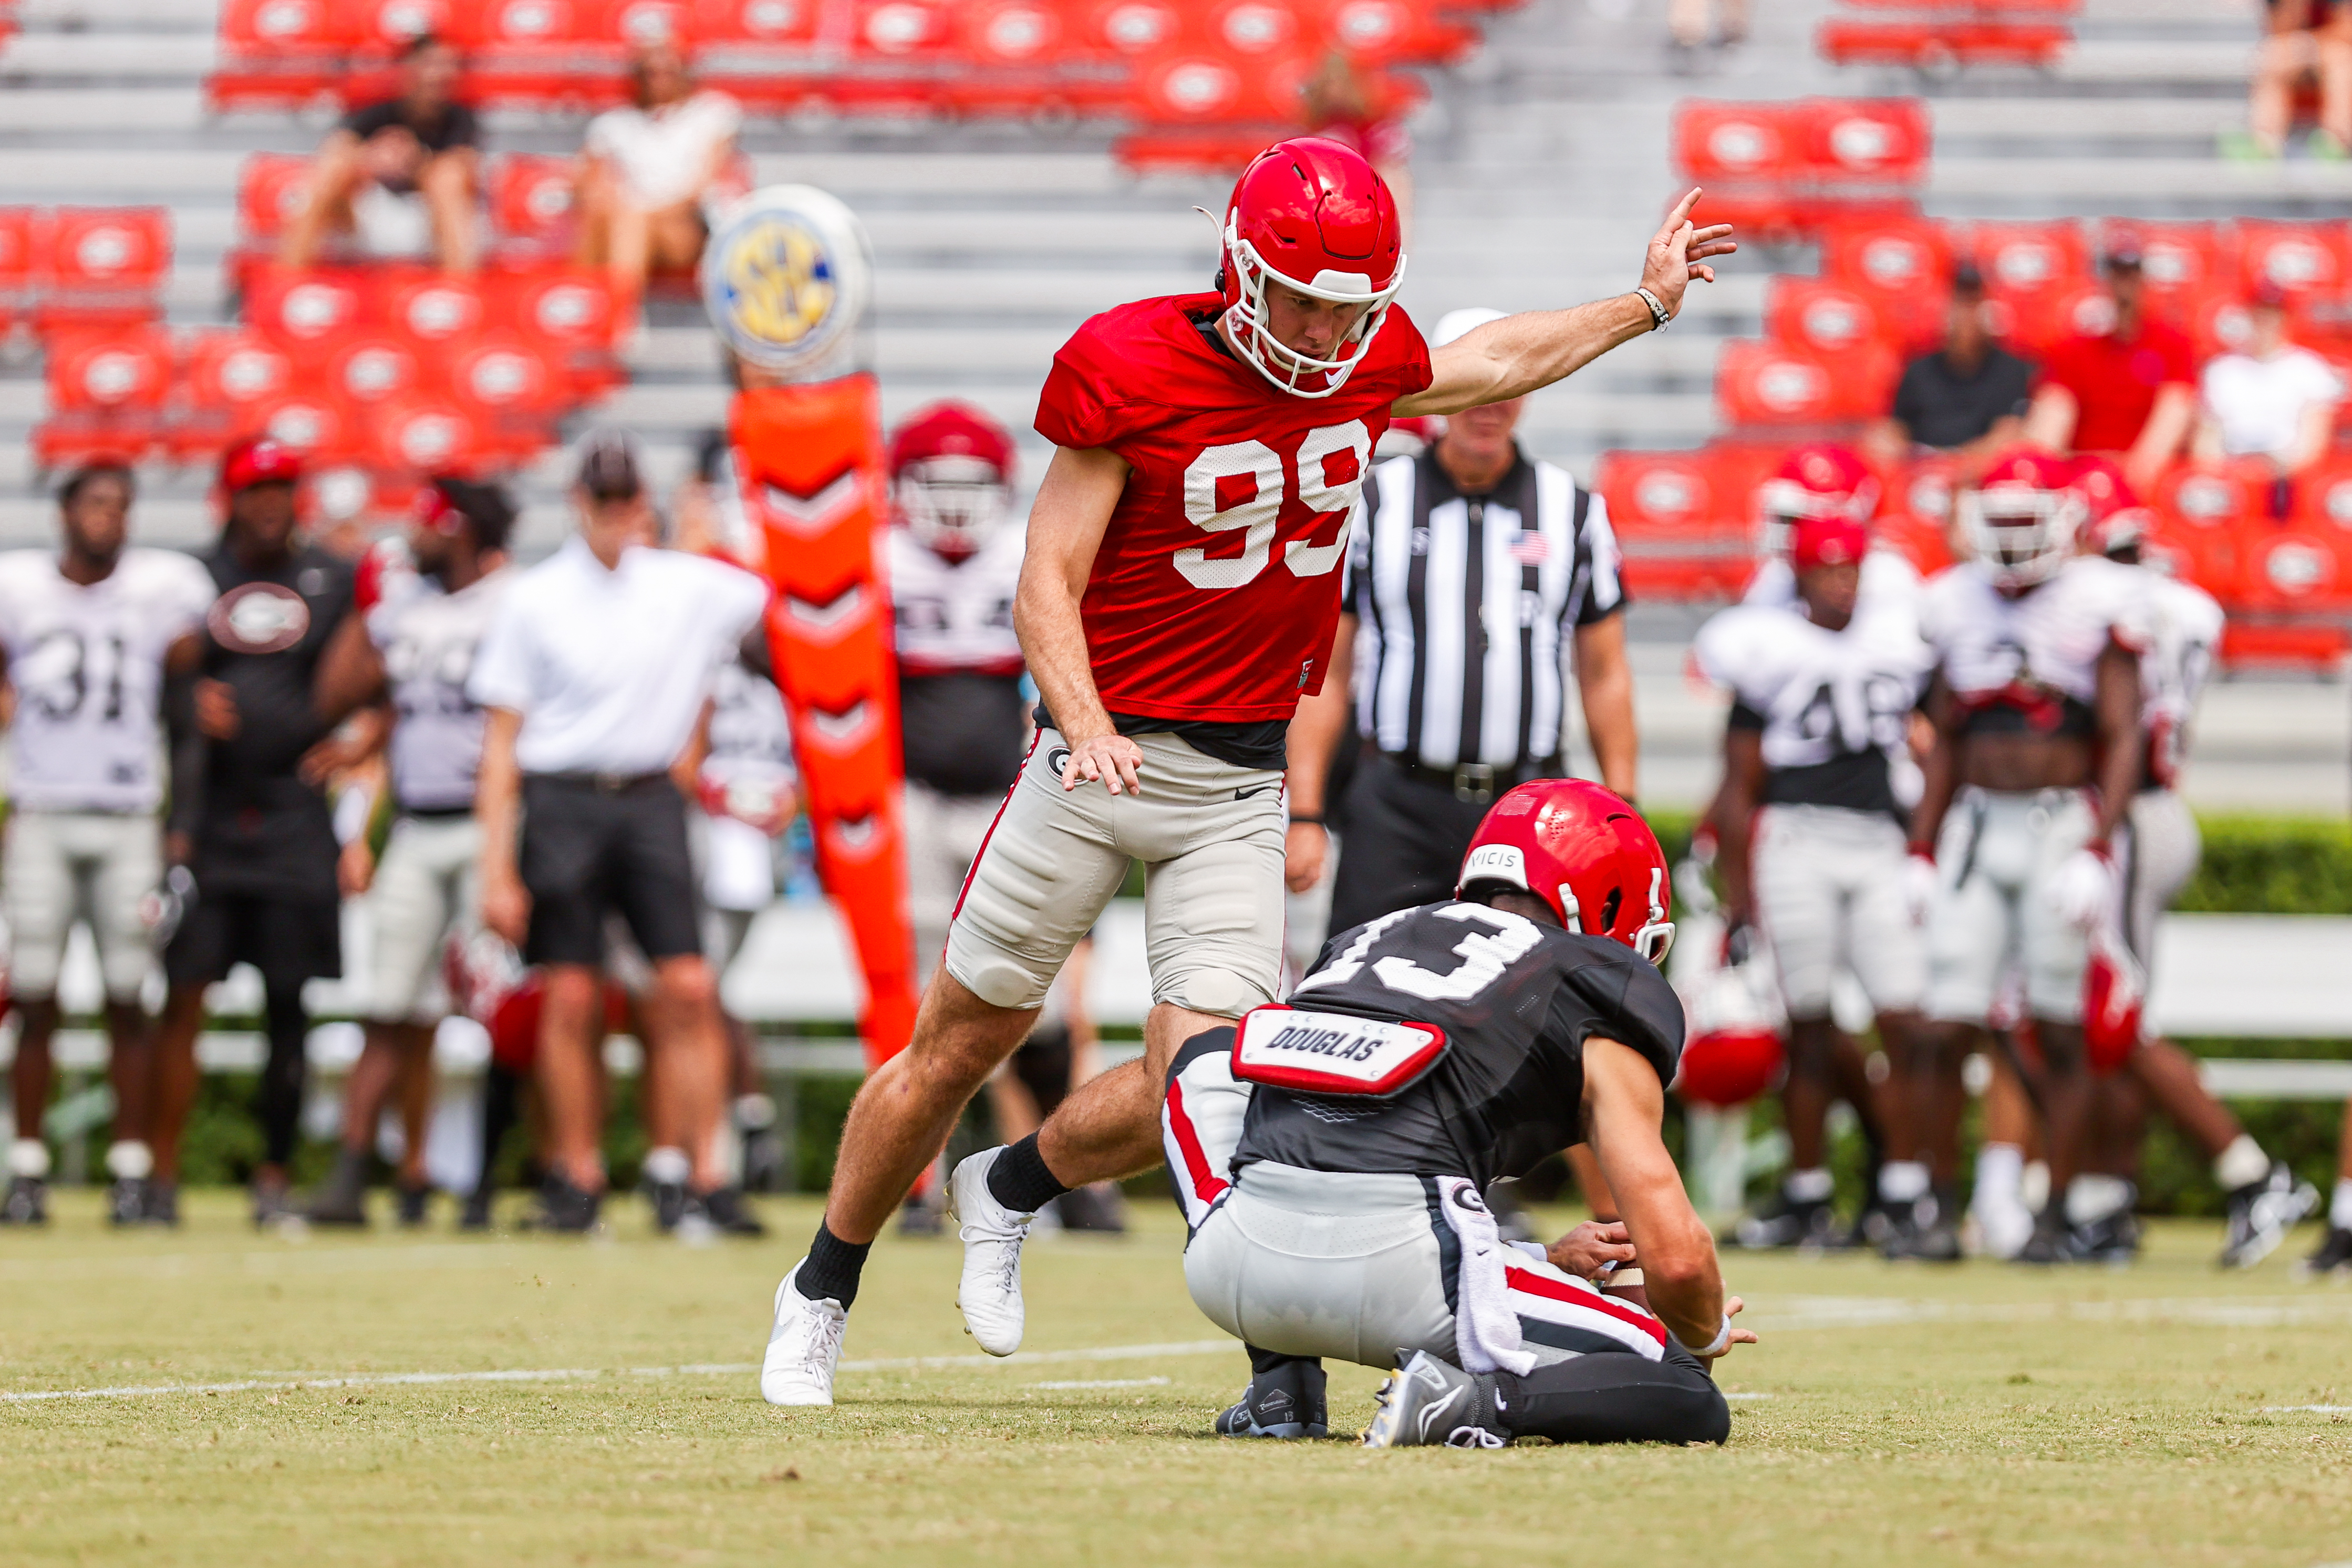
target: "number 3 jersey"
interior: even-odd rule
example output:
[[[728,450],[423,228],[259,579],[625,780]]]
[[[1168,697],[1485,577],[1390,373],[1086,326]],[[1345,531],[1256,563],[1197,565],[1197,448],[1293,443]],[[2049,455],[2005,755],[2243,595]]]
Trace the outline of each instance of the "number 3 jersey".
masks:
[[[15,801],[22,808],[40,810],[154,811],[163,797],[159,720],[163,654],[173,642],[200,627],[215,596],[213,580],[200,562],[176,551],[135,548],[124,550],[110,576],[86,587],[64,578],[51,551],[20,550],[0,554],[0,634],[17,701],[12,731]]]
[[[1260,1085],[1253,1094],[1234,1166],[1265,1161],[1320,1171],[1463,1176],[1479,1184],[1522,1174],[1549,1153],[1584,1140],[1581,1113],[1584,1043],[1594,1035],[1621,1041],[1645,1058],[1664,1083],[1674,1077],[1684,1037],[1683,1007],[1659,971],[1621,943],[1581,936],[1473,903],[1444,902],[1394,913],[1335,936],[1288,1001],[1293,1009],[1434,1026],[1445,1034],[1448,1047],[1424,1076],[1388,1099],[1308,1094]]]
[[[1433,380],[1428,349],[1402,309],[1391,308],[1348,381],[1330,397],[1303,398],[1281,392],[1226,350],[1213,325],[1223,299],[1211,294],[1159,298],[1122,307],[1088,320],[1057,354],[1041,398],[1034,428],[1060,447],[1111,449],[1131,466],[1094,562],[1081,606],[1094,681],[1108,712],[1156,718],[1234,723],[1288,720],[1301,694],[1319,690],[1339,611],[1339,583],[1350,514],[1394,402],[1426,389]]]
[[[1906,746],[1908,718],[1932,670],[1933,655],[1919,636],[1908,605],[1900,600],[1865,601],[1843,631],[1829,631],[1796,610],[1754,604],[1733,607],[1709,620],[1694,643],[1694,658],[1708,680],[1733,692],[1730,728],[1759,732],[1766,776],[1762,800],[1767,804],[1811,805],[1896,814],[1916,799],[1916,774]]]

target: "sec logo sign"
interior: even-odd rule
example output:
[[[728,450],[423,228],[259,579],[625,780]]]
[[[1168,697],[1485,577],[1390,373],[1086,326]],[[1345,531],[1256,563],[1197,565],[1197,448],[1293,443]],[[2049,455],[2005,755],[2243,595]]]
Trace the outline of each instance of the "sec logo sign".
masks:
[[[838,373],[841,366],[829,362],[862,316],[870,298],[872,270],[865,233],[847,207],[824,192],[805,185],[782,185],[757,190],[728,211],[705,250],[699,279],[707,310],[720,338],[741,358],[766,370],[810,376]]]

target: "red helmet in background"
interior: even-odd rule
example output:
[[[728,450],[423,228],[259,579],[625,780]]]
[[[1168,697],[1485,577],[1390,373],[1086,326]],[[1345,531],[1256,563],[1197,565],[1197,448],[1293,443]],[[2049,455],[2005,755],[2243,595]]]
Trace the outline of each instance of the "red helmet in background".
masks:
[[[2033,448],[2017,447],[1999,458],[1982,474],[1975,488],[1959,493],[1954,505],[1963,536],[1974,554],[1990,569],[1996,585],[2005,592],[2020,592],[2053,577],[2073,554],[2086,506],[2083,493],[2074,486],[2074,464]]]
[[[224,494],[231,495],[260,484],[298,482],[303,474],[299,455],[292,448],[265,434],[238,440],[224,451],[219,461],[218,484]]]
[[[1475,884],[1500,883],[1527,891],[1549,904],[1570,931],[1612,938],[1633,949],[1654,964],[1663,960],[1674,937],[1666,861],[1650,828],[1629,803],[1600,784],[1580,779],[1543,779],[1517,786],[1496,801],[1480,825],[1465,860],[1456,894],[1465,896]]]
[[[1277,143],[1255,158],[1238,179],[1229,204],[1219,279],[1235,343],[1243,355],[1273,385],[1294,395],[1319,399],[1339,390],[1378,332],[1402,278],[1404,265],[1399,212],[1389,188],[1359,152],[1327,138],[1301,137]],[[1276,282],[1318,299],[1365,308],[1332,346],[1329,359],[1319,359],[1282,344],[1267,329],[1267,290]]]
[[[1825,565],[1858,564],[1868,549],[1869,532],[1864,523],[1845,517],[1812,517],[1797,519],[1790,529],[1788,549],[1789,560],[1793,570],[1801,572]]]
[[[1790,543],[1789,530],[1799,520],[1810,517],[1836,517],[1864,525],[1875,515],[1882,488],[1877,478],[1857,455],[1845,445],[1815,442],[1791,449],[1777,473],[1758,487],[1757,499],[1764,549],[1770,555],[1786,556]]]
[[[1001,528],[1008,513],[1016,457],[1011,434],[982,411],[964,402],[950,400],[929,404],[909,415],[895,432],[887,455],[894,509],[919,541],[948,559],[961,559],[978,552]]]
[[[2073,486],[2084,500],[2083,541],[2097,554],[2113,555],[2135,551],[2153,528],[2153,512],[2142,503],[2118,465],[2105,456],[2093,455],[2077,458],[2073,474]]]

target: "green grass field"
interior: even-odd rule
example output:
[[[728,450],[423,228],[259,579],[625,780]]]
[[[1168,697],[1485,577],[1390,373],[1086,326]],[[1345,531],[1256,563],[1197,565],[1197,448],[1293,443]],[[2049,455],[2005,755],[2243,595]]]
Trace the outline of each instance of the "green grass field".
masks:
[[[628,1204],[613,1241],[402,1236],[257,1238],[227,1195],[196,1200],[181,1234],[108,1234],[92,1198],[72,1194],[48,1233],[0,1232],[0,1558],[7,1563],[592,1564],[615,1562],[1047,1564],[1633,1562],[1677,1563],[2204,1563],[2302,1568],[2352,1560],[2352,1290],[2294,1281],[2284,1252],[2250,1276],[2216,1275],[2212,1224],[2159,1225],[2138,1269],[2039,1275],[1989,1264],[1935,1273],[1863,1259],[1728,1260],[1765,1343],[1735,1354],[1722,1374],[1738,1412],[1727,1448],[1363,1453],[1345,1444],[1235,1444],[1207,1434],[1245,1373],[1183,1294],[1175,1216],[1150,1203],[1128,1239],[1042,1239],[1030,1251],[1028,1351],[1000,1364],[971,1354],[953,1308],[953,1242],[879,1246],[850,1332],[838,1409],[783,1414],[759,1402],[753,1375],[774,1283],[815,1217],[809,1200],[772,1204],[779,1242],[689,1249],[649,1237]],[[1333,1368],[1334,1427],[1367,1418],[1374,1372]],[[169,1390],[102,1398],[21,1399],[25,1393],[97,1388]]]

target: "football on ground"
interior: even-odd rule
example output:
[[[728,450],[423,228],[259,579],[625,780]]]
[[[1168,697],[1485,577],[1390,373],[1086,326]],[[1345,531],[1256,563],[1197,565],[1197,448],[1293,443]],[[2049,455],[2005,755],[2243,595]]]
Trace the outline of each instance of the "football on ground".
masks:
[[[110,1235],[91,1197],[68,1194],[48,1234],[0,1234],[0,1437],[11,1481],[0,1509],[9,1563],[593,1564],[612,1562],[1067,1564],[1244,1563],[1528,1563],[1591,1552],[1654,1563],[2189,1564],[2313,1568],[2352,1556],[2352,1291],[2293,1277],[2308,1232],[2248,1275],[2213,1271],[2211,1224],[2156,1224],[2145,1260],[2130,1272],[1890,1266],[1867,1258],[1727,1257],[1763,1343],[1725,1364],[1734,1434],[1724,1449],[1361,1450],[1339,1441],[1284,1445],[1213,1438],[1209,1423],[1244,1382],[1244,1364],[1186,1298],[1174,1213],[1139,1203],[1129,1238],[1041,1237],[1029,1247],[1027,1348],[1004,1362],[974,1354],[954,1311],[954,1242],[884,1240],[852,1319],[836,1409],[783,1412],[761,1404],[753,1373],[783,1254],[772,1246],[683,1249],[646,1234],[631,1204],[611,1241],[254,1236],[231,1195],[195,1197],[179,1235]],[[1332,1429],[1354,1431],[1370,1416],[1374,1371],[1331,1368]],[[784,1235],[808,1230],[817,1207],[803,1198],[768,1206]]]

